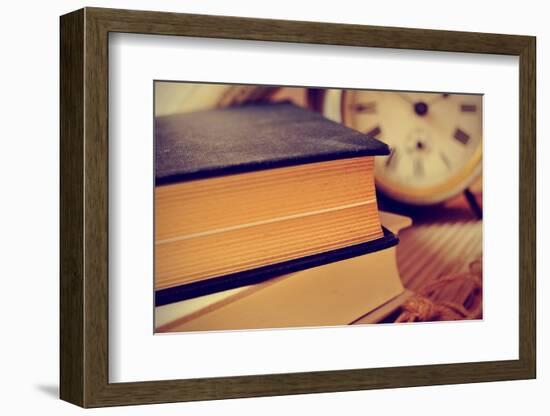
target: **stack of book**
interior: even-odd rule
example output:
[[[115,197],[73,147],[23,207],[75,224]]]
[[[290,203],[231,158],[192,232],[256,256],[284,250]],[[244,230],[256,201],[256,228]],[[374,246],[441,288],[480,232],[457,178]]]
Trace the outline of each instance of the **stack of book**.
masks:
[[[373,170],[375,156],[389,154],[389,148],[378,140],[330,121],[317,114],[289,104],[263,104],[159,117],[155,121],[155,274],[156,332],[332,325],[349,324],[404,292],[395,264],[396,235],[382,227],[377,206]]]

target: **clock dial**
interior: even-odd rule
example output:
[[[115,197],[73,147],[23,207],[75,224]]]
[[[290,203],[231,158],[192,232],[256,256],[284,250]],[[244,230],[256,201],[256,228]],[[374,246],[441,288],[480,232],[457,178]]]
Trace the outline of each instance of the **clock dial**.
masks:
[[[348,90],[342,92],[341,99],[342,120],[347,125],[368,135],[382,140],[392,148],[389,156],[376,158],[375,172],[378,185],[382,191],[401,201],[419,204],[426,204],[439,202],[463,190],[480,173],[482,148],[482,95],[474,95],[438,93],[421,93]]]

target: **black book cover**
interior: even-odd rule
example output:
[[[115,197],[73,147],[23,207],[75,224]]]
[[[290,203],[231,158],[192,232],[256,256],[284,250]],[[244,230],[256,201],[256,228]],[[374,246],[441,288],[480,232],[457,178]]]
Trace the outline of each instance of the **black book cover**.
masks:
[[[371,137],[329,120],[318,114],[287,103],[275,104],[261,104],[157,117],[155,121],[155,169],[157,186],[184,181],[310,163],[364,156],[386,155],[390,152],[387,145]],[[160,290],[155,292],[155,302],[157,306],[264,281],[275,276],[311,268],[388,248],[398,243],[398,238],[388,230],[384,229],[384,236],[376,240],[284,262]]]
[[[372,137],[331,121],[317,113],[286,103],[274,104],[261,104],[164,116],[155,118],[155,165],[156,185],[160,185],[195,179],[295,165],[364,156],[385,155],[389,154],[388,146]]]

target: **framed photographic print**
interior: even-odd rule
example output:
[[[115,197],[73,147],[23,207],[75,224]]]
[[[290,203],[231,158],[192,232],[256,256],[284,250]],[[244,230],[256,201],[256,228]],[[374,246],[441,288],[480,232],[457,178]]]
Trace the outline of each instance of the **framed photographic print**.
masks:
[[[90,8],[61,16],[61,398],[84,407],[155,403],[535,378],[536,373],[535,328],[535,37]]]

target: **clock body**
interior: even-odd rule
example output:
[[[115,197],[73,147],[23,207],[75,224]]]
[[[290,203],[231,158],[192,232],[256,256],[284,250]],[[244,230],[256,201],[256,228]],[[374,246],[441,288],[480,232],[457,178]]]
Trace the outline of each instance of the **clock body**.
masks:
[[[366,90],[327,90],[324,97],[323,110],[325,116],[383,141],[391,147],[390,156],[376,158],[375,175],[378,189],[395,200],[409,204],[424,205],[440,203],[463,191],[480,176],[482,167],[482,96],[471,94],[422,93]]]

